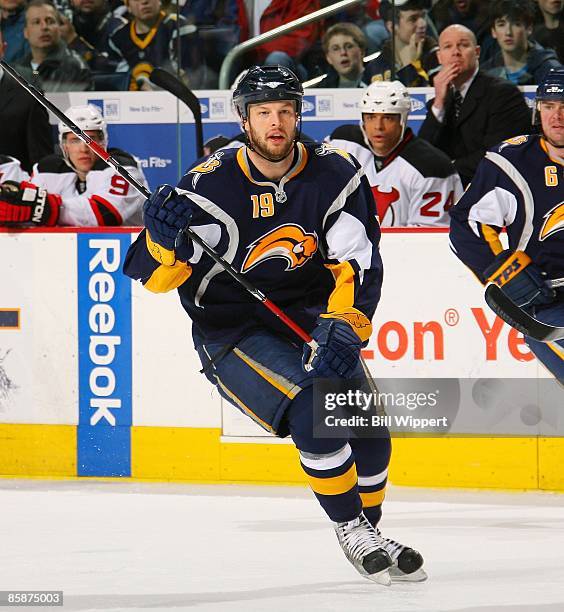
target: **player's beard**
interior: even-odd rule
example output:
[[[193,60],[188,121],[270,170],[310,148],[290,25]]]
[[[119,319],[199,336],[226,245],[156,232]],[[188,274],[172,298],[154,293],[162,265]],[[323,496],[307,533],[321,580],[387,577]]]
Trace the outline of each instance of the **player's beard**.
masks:
[[[252,149],[262,157],[271,162],[280,162],[287,158],[292,151],[296,137],[296,129],[292,137],[287,139],[286,145],[282,151],[276,150],[268,143],[268,139],[259,137],[249,123],[248,126],[249,131],[247,137]]]

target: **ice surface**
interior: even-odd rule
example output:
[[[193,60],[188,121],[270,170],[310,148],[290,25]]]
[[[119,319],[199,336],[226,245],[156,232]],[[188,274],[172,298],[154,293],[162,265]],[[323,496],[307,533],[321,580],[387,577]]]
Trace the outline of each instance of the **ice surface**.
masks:
[[[191,485],[120,482],[5,480],[0,480],[0,590],[21,589],[64,590],[65,606],[51,610],[156,611],[268,612],[365,611],[563,612],[564,608],[564,496],[555,494],[446,491],[389,487],[382,526],[383,533],[419,549],[426,559],[425,567],[430,577],[426,583],[379,586],[360,577],[344,558],[331,527],[311,493],[302,487],[259,487],[228,485]]]

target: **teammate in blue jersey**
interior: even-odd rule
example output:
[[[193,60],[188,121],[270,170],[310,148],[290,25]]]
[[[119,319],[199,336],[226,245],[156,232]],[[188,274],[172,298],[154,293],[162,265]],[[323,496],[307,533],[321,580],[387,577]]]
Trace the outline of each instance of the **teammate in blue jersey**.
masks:
[[[192,167],[176,187],[162,186],[147,200],[144,210],[145,228],[127,254],[124,270],[132,278],[141,280],[147,289],[158,292],[177,289],[184,308],[192,320],[193,338],[206,375],[223,397],[271,433],[282,437],[290,435],[299,451],[301,465],[318,500],[332,522],[346,557],[363,576],[386,585],[392,580],[420,581],[426,578],[419,552],[382,536],[376,527],[380,519],[391,449],[388,430],[371,439],[323,439],[313,435],[313,382],[315,377],[365,378],[359,355],[371,332],[371,320],[380,296],[382,265],[378,247],[380,233],[369,185],[357,161],[348,154],[325,144],[302,144],[298,139],[303,90],[294,73],[280,66],[256,67],[243,74],[234,90],[233,101],[247,139],[245,147],[218,151]],[[314,337],[320,347],[315,354],[189,239],[176,240],[179,231],[187,225]]]
[[[508,140],[487,152],[465,194],[451,212],[451,242],[454,252],[484,283],[496,282],[513,301],[543,322],[557,326],[564,326],[564,69],[551,70],[537,89],[533,121],[540,123],[541,134],[519,136]],[[527,344],[540,361],[560,380],[564,382],[564,341],[543,343],[527,337]],[[504,226],[507,230],[509,249],[504,250],[499,239],[499,233]]]

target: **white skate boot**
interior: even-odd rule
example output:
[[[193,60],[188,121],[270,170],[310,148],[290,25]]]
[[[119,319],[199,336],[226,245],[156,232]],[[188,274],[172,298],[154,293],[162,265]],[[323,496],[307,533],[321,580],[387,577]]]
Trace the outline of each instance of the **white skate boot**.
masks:
[[[348,522],[334,523],[338,540],[347,558],[361,575],[373,581],[388,586],[392,583],[388,570],[392,566],[392,559],[383,547],[385,542],[376,532],[362,512],[356,519]]]
[[[380,545],[391,557],[393,564],[389,571],[392,582],[421,582],[426,580],[428,576],[422,568],[424,560],[419,552],[389,538],[383,537],[379,529],[375,530],[380,539]]]

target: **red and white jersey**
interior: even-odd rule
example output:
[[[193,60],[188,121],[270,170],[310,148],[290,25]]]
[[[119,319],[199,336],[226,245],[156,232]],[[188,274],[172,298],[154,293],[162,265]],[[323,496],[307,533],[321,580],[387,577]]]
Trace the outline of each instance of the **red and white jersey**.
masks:
[[[97,160],[92,170],[88,173],[84,182],[79,180],[78,176],[61,155],[50,155],[34,165],[31,179],[32,183],[47,190],[51,194],[59,194],[63,200],[57,225],[88,226],[116,226],[121,225],[138,226],[142,225],[142,209],[145,198],[110,166],[101,160]],[[109,149],[110,154],[135,178],[147,187],[146,180],[136,160],[129,154],[117,149]]]
[[[0,184],[7,180],[19,182],[29,180],[29,174],[21,167],[20,163],[17,159],[10,156],[0,154]]]
[[[379,158],[366,146],[360,126],[344,125],[336,129],[331,135],[329,143],[355,156],[362,166],[371,186],[381,225],[387,227],[421,226],[446,227],[450,224],[448,211],[463,193],[462,183],[451,161],[445,154],[422,139],[415,137],[408,127],[402,140],[394,150],[385,158]]]

